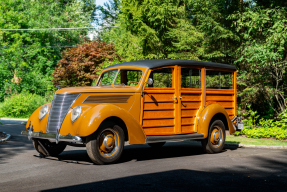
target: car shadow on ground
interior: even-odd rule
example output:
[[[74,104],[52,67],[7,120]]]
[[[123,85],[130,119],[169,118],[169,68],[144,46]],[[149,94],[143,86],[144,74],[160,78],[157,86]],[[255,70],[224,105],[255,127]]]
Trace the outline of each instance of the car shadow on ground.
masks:
[[[276,160],[271,160],[272,157],[269,158],[253,156],[251,160],[256,162],[256,167],[248,167],[240,165],[235,166],[228,169],[226,168],[216,168],[208,170],[209,171],[203,169],[199,171],[198,170],[178,169],[167,171],[145,174],[131,176],[108,180],[93,182],[82,184],[46,190],[46,192],[61,191],[212,191],[258,191],[286,191],[287,177],[287,164],[284,160],[280,161]],[[286,151],[283,151],[286,157]]]
[[[122,163],[132,161],[140,161],[157,159],[172,158],[176,157],[202,155],[204,154],[200,142],[192,141],[185,141],[183,142],[173,142],[167,143],[161,148],[152,148],[147,145],[126,145],[124,149],[122,157],[119,159],[118,163]],[[4,164],[8,160],[14,156],[27,150],[35,150],[34,157],[39,158],[44,158],[37,153],[33,146],[32,141],[29,141],[26,136],[20,135],[21,131],[25,129],[25,125],[17,125],[9,124],[5,124],[1,126],[1,131],[9,132],[12,136],[10,141],[0,144],[0,164]],[[46,159],[61,161],[68,163],[86,164],[88,165],[93,164],[88,156],[85,148],[77,148],[68,146],[66,150],[57,157],[46,157]],[[238,148],[236,147],[229,147],[228,148],[233,150]],[[226,149],[222,151],[224,153]]]
[[[202,148],[200,142],[196,142],[194,141],[190,142],[186,141],[184,142],[176,142],[166,143],[163,147],[159,148],[153,148],[147,145],[128,145],[124,147],[123,153],[121,157],[118,161],[117,164],[123,163],[131,161],[142,161],[158,159],[175,158],[177,157],[192,156],[204,155],[205,153]],[[66,150],[56,157],[45,157],[47,159],[57,161],[62,161],[66,163],[74,163],[78,164],[89,165],[93,164],[88,155],[85,148],[73,148],[73,150]],[[234,150],[238,148],[236,146],[228,147],[228,149]],[[42,158],[44,157],[42,156],[38,154],[33,157]],[[226,148],[222,150],[223,154],[227,149]]]

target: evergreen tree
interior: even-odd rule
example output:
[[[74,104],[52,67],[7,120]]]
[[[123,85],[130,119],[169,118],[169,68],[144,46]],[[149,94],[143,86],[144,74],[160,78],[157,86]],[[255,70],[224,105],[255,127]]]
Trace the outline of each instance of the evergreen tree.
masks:
[[[203,34],[192,25],[192,19],[189,18],[186,9],[187,5],[183,1],[175,0],[148,0],[144,1],[126,0],[122,2],[121,11],[119,15],[119,20],[116,25],[111,34],[113,38],[112,39],[116,46],[120,55],[124,57],[128,60],[148,59],[167,58],[193,59],[198,60],[203,52],[202,48]]]

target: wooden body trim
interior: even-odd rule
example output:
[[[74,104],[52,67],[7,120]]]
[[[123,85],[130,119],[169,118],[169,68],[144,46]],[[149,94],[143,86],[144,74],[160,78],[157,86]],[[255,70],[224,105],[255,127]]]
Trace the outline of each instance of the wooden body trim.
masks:
[[[181,69],[187,66],[176,66],[171,67],[173,68],[173,88],[144,88],[144,94],[142,102],[142,118],[141,125],[147,137],[154,136],[190,134],[195,133],[200,133],[207,137],[206,132],[208,132],[209,127],[206,123],[202,124],[201,119],[207,115],[203,111],[212,104],[216,104],[217,107],[213,108],[214,111],[218,110],[219,113],[224,113],[228,119],[227,121],[234,117],[236,114],[236,72],[233,71],[233,85],[234,89],[206,89],[206,70],[217,70],[219,69],[205,68],[195,68],[200,70],[200,88],[181,88]],[[234,127],[227,127],[232,132]],[[187,67],[191,69],[195,67]],[[224,71],[232,71],[224,69]],[[176,98],[178,99],[171,99]]]

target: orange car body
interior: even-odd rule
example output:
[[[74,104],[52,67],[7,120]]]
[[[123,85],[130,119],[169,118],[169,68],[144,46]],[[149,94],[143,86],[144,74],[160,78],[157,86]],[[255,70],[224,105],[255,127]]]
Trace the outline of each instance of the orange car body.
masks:
[[[67,110],[59,125],[58,134],[64,136],[76,136],[80,138],[82,143],[85,143],[85,138],[96,132],[102,123],[108,119],[114,121],[121,122],[127,136],[126,140],[131,144],[143,144],[154,141],[149,137],[158,136],[169,136],[162,141],[175,140],[181,140],[181,135],[201,134],[204,138],[208,138],[208,133],[211,120],[215,117],[221,119],[230,133],[235,132],[235,128],[231,120],[236,114],[236,69],[232,66],[221,64],[217,65],[212,63],[199,62],[193,61],[195,64],[187,64],[182,60],[155,60],[159,63],[162,61],[162,65],[158,64],[151,68],[148,63],[150,61],[145,61],[145,65],[137,65],[132,62],[127,65],[123,64],[112,66],[103,70],[102,74],[108,71],[125,69],[142,71],[142,75],[137,85],[133,86],[125,85],[126,86],[112,84],[108,86],[75,87],[71,88],[63,88],[58,90],[55,95],[75,94],[79,94]],[[232,75],[232,85],[229,89],[211,88],[206,88],[206,77],[207,71],[218,71],[218,70],[227,72]],[[26,126],[26,134],[31,127],[32,133],[39,133],[43,134],[48,133],[47,126],[51,112],[51,103],[48,103],[49,110],[46,116],[40,120],[38,116],[41,107],[36,110],[30,117]],[[168,68],[172,73],[172,83],[171,87],[149,87],[145,84],[154,70]],[[199,86],[195,88],[182,88],[182,75],[183,67],[185,70],[194,69],[199,71],[198,80]],[[82,110],[80,115],[76,121],[72,122],[71,117],[72,110],[77,106],[81,106]],[[174,61],[168,63],[165,61]],[[98,81],[96,85],[100,85]]]

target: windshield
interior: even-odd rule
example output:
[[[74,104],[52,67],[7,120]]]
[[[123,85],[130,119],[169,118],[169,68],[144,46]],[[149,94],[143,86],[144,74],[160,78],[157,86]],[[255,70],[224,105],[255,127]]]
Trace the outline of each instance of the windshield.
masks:
[[[113,82],[118,70],[110,70],[112,71],[108,71],[102,74],[100,80],[98,84],[99,86],[103,86],[112,85]]]
[[[101,75],[98,85],[99,86],[105,86],[115,84],[113,85],[132,86],[137,86],[140,80],[142,75],[142,71],[140,70],[122,69],[121,69],[117,76],[117,71],[119,70],[113,70],[105,72]]]

